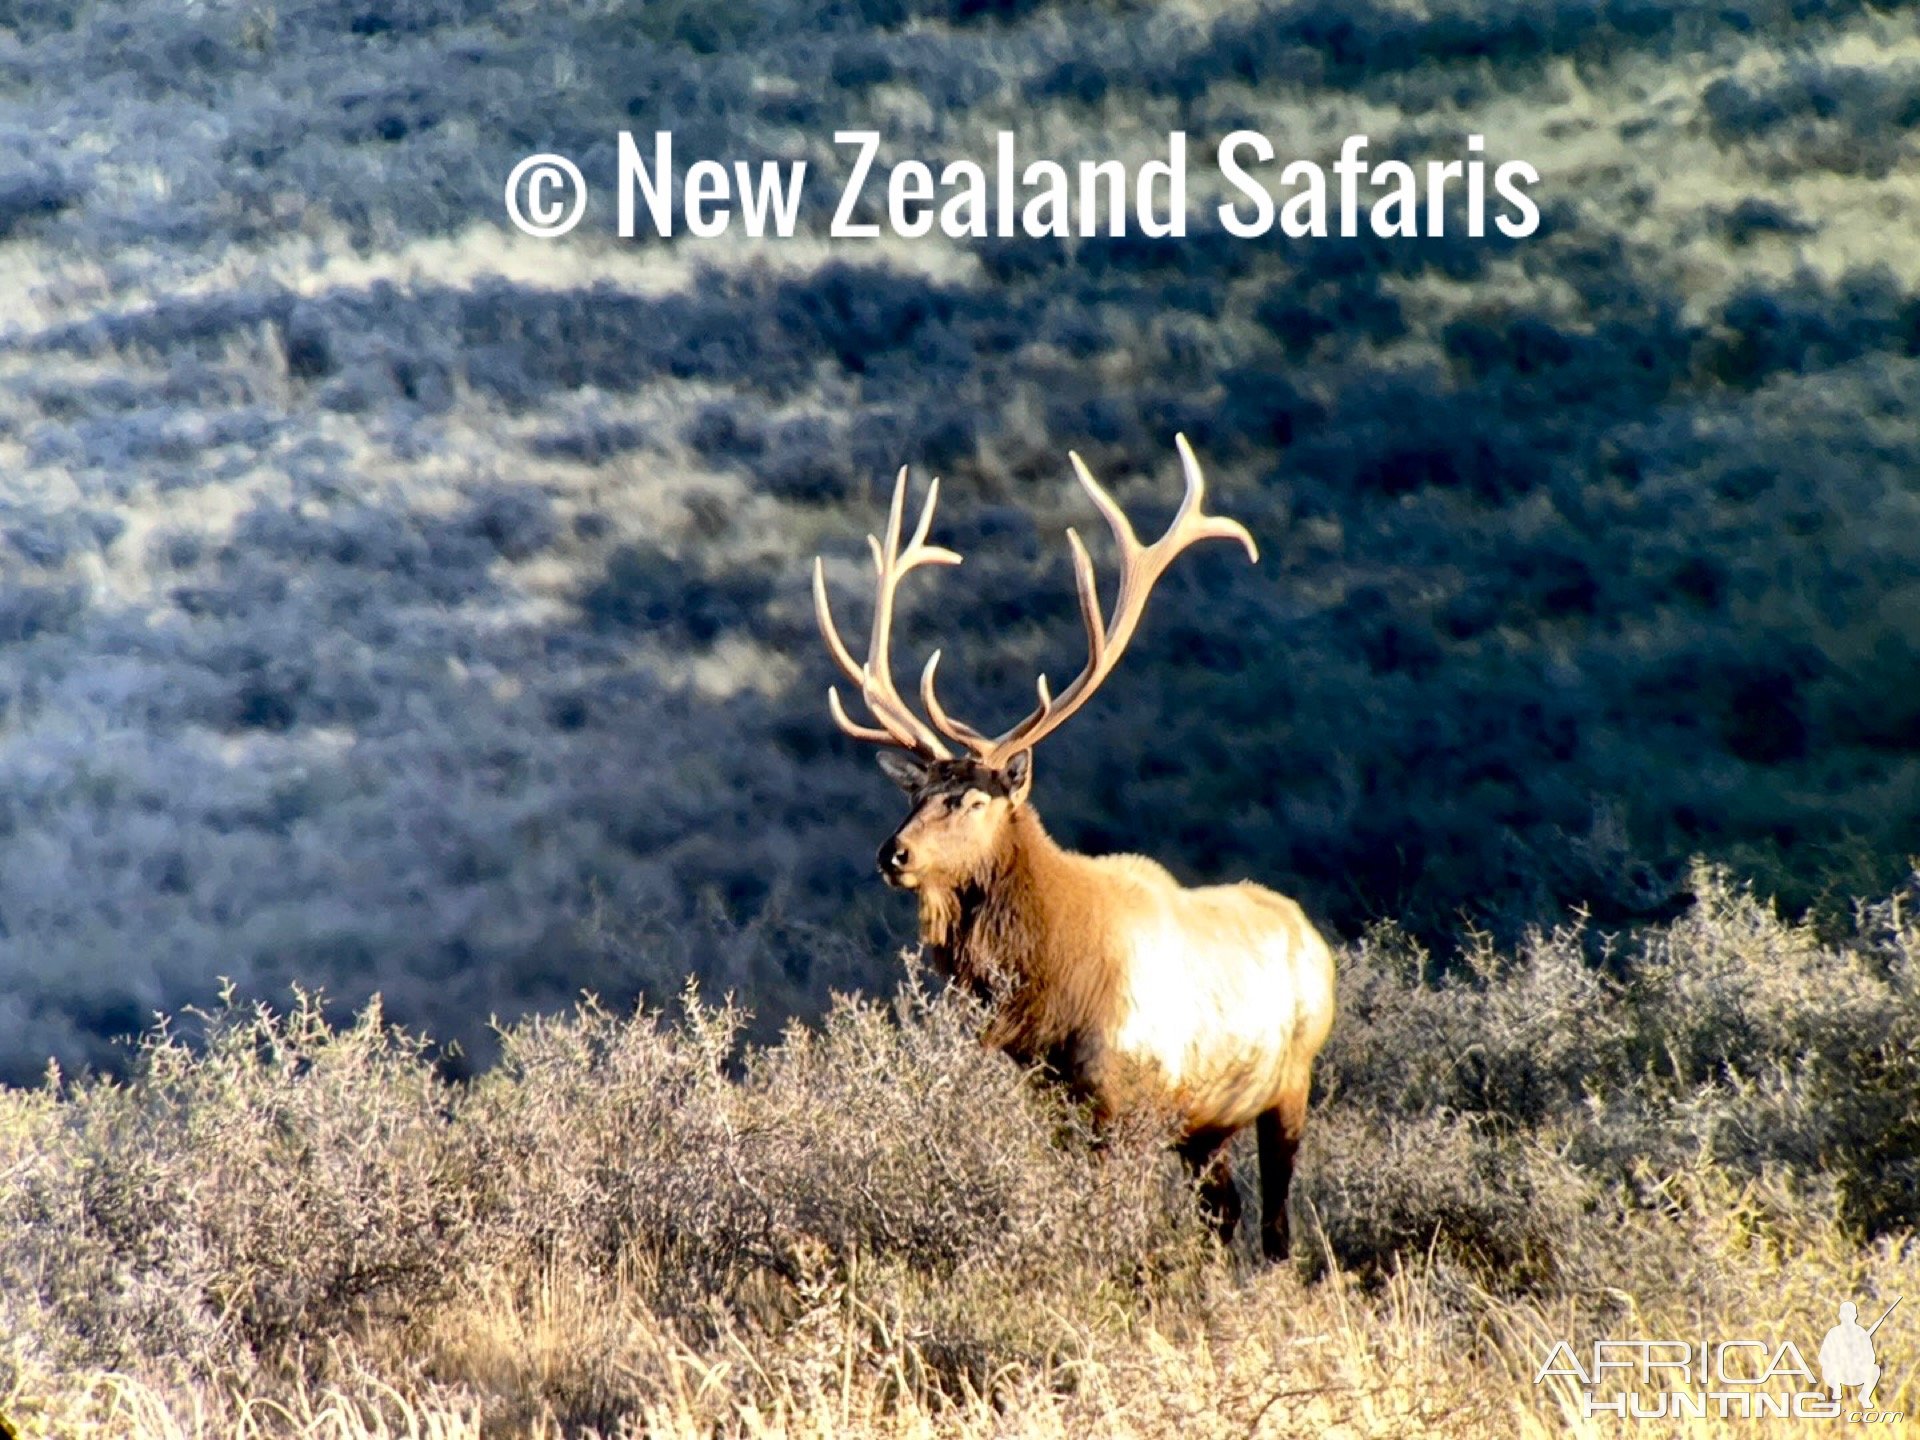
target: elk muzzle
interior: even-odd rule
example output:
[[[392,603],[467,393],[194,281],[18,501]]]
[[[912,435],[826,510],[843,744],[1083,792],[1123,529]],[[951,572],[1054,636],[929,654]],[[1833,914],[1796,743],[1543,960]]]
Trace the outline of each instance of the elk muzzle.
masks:
[[[913,858],[911,850],[897,831],[881,845],[876,856],[877,868],[887,884],[895,888],[913,888],[918,879],[912,874]]]

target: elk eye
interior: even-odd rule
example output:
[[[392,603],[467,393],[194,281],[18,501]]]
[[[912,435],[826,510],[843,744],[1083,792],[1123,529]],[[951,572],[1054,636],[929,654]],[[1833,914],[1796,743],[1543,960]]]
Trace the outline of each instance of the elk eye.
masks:
[[[965,798],[966,808],[970,811],[976,811],[984,808],[988,801],[988,797],[984,792],[972,791]]]

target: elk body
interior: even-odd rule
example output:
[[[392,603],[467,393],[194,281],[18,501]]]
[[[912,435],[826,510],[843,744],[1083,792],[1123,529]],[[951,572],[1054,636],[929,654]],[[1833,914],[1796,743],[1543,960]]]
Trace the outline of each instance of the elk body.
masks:
[[[936,650],[920,675],[923,719],[900,697],[890,673],[890,636],[897,583],[917,566],[959,564],[958,554],[927,543],[939,490],[933,481],[912,536],[901,548],[908,471],[896,482],[885,539],[869,537],[878,579],[866,662],[856,663],[831,619],[822,564],[816,560],[813,597],[822,634],[837,664],[857,688],[874,724],[855,722],[831,689],[829,711],[847,734],[882,746],[881,767],[910,797],[910,815],[879,849],[878,865],[887,883],[917,895],[922,949],[943,974],[990,997],[994,1009],[984,1040],[1024,1061],[1047,1065],[1090,1101],[1100,1119],[1149,1108],[1175,1116],[1182,1155],[1201,1180],[1203,1201],[1226,1239],[1240,1218],[1238,1193],[1226,1168],[1224,1144],[1251,1122],[1260,1142],[1262,1249],[1274,1258],[1288,1251],[1287,1193],[1305,1121],[1312,1064],[1333,1022],[1334,988],[1330,949],[1294,901],[1250,882],[1187,889],[1149,858],[1075,854],[1051,840],[1030,802],[1033,747],[1079,709],[1106,678],[1133,635],[1154,582],[1180,550],[1207,537],[1238,540],[1257,561],[1253,537],[1236,521],[1203,514],[1204,480],[1185,437],[1178,437],[1187,494],[1168,533],[1152,545],[1141,545],[1123,512],[1074,454],[1074,472],[1112,529],[1122,568],[1111,616],[1103,620],[1090,557],[1075,531],[1067,531],[1090,656],[1080,676],[1055,698],[1041,676],[1037,708],[1007,732],[991,737],[948,715],[935,692]]]

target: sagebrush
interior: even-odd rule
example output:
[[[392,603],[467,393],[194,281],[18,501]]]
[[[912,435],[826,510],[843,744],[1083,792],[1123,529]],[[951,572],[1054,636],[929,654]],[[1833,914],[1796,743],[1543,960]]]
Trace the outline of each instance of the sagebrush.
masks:
[[[1908,892],[1861,910],[1851,939],[1833,943],[1703,868],[1696,913],[1630,940],[1576,922],[1505,952],[1483,944],[1443,968],[1402,933],[1383,928],[1342,956],[1344,1012],[1328,1048],[1296,1198],[1301,1258],[1277,1271],[1220,1250],[1200,1224],[1189,1183],[1151,1127],[1098,1137],[1052,1087],[978,1044],[975,1005],[910,978],[891,1004],[851,998],[770,1046],[742,1046],[740,1011],[687,994],[666,1014],[615,1015],[597,1006],[508,1028],[497,1067],[469,1082],[443,1079],[425,1045],[369,1010],[342,1026],[305,994],[283,1015],[229,1001],[149,1034],[128,1080],[49,1081],[0,1098],[0,1406],[27,1434],[438,1433],[1290,1434],[1303,1427],[1372,1434],[1562,1433],[1564,1394],[1531,1383],[1548,1339],[1718,1325],[1805,1341],[1822,1333],[1836,1304],[1920,1292],[1912,1207],[1920,1092],[1920,935]],[[1890,1327],[1885,1408],[1912,1409],[1917,1341]]]

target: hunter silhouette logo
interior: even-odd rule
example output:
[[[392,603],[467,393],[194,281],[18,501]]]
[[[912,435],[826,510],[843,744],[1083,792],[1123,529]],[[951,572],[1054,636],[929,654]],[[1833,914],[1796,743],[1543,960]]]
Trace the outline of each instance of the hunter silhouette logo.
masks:
[[[1576,1401],[1582,1419],[1610,1413],[1623,1419],[1786,1418],[1839,1420],[1846,1423],[1900,1425],[1906,1414],[1873,1408],[1885,1371],[1876,1353],[1875,1335],[1902,1301],[1897,1296],[1871,1325],[1860,1324],[1858,1308],[1851,1300],[1838,1305],[1838,1322],[1827,1330],[1817,1353],[1818,1374],[1793,1341],[1752,1338],[1601,1339],[1580,1354],[1565,1340],[1555,1341],[1535,1377],[1535,1385],[1554,1383]],[[1843,1398],[1846,1391],[1856,1392],[1851,1405]]]
[[[1857,1320],[1857,1307],[1850,1301],[1839,1306],[1839,1322],[1827,1332],[1819,1351],[1822,1383],[1837,1401],[1843,1388],[1859,1387],[1859,1406],[1864,1410],[1871,1409],[1874,1391],[1882,1372],[1876,1361],[1872,1337],[1901,1301],[1897,1298],[1871,1327],[1862,1327]]]

